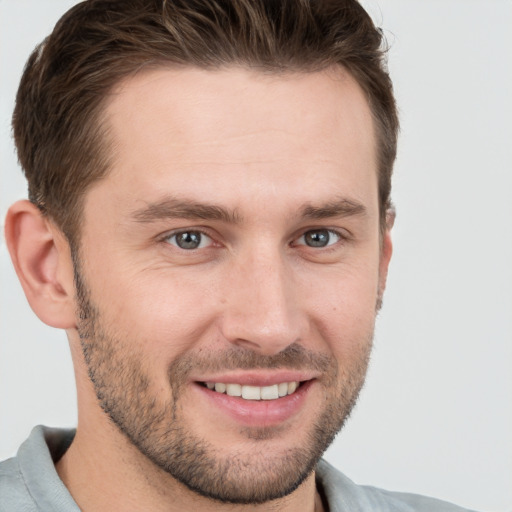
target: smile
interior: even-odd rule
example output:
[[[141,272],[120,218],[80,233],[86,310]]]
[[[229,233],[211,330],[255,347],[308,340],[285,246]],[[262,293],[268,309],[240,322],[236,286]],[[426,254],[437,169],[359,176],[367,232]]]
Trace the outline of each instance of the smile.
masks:
[[[274,400],[293,394],[301,384],[297,381],[292,381],[290,382],[284,382],[268,386],[262,386],[244,385],[233,383],[219,383],[209,382],[203,383],[207,388],[218,393],[225,394],[234,397],[240,397],[246,400]]]

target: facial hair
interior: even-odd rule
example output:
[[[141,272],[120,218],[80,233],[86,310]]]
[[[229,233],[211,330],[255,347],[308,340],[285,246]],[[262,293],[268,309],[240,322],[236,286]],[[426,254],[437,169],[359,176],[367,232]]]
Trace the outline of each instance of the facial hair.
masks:
[[[373,332],[363,339],[351,343],[358,351],[349,368],[339,365],[334,357],[311,351],[296,342],[276,355],[260,355],[250,350],[234,346],[226,350],[207,353],[188,352],[176,358],[169,366],[167,374],[169,387],[166,400],[152,390],[152,369],[147,365],[142,351],[130,351],[129,347],[140,347],[141,343],[132,343],[120,338],[113,323],[104,320],[98,307],[93,303],[75,260],[75,278],[79,319],[78,329],[84,360],[100,406],[117,427],[140,452],[155,465],[198,494],[224,503],[247,504],[263,503],[289,495],[311,474],[324,451],[329,446],[351,412],[364,382],[371,350]],[[238,369],[250,370],[262,368],[304,370],[311,370],[322,375],[317,381],[323,392],[323,409],[310,424],[303,427],[308,429],[305,442],[275,454],[265,451],[265,441],[283,434],[282,427],[247,427],[241,432],[249,439],[262,445],[249,453],[234,451],[227,456],[208,441],[193,433],[193,425],[187,424],[182,411],[188,406],[183,396],[190,373],[198,374],[216,371]]]

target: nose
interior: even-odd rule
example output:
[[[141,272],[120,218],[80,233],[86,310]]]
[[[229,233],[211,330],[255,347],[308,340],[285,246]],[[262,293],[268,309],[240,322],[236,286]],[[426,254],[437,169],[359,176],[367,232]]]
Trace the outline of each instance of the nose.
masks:
[[[223,337],[229,342],[252,350],[262,355],[270,355],[277,354],[293,343],[298,342],[305,336],[307,329],[307,316],[300,306],[300,293],[293,277],[293,271],[280,254],[252,254],[230,268],[228,281],[224,287],[225,308],[222,315],[221,326]]]

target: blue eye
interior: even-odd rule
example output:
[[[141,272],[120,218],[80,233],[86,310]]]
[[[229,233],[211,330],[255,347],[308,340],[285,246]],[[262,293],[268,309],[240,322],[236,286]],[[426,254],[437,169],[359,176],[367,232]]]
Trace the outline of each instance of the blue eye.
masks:
[[[325,229],[318,229],[314,230],[310,230],[306,232],[297,240],[297,244],[302,245],[306,245],[310,247],[319,248],[327,247],[336,243],[341,239],[341,236],[337,233],[331,230]]]
[[[170,235],[167,239],[168,242],[173,245],[185,250],[191,250],[200,249],[206,247],[210,245],[212,241],[210,237],[199,231],[194,231],[184,231]]]

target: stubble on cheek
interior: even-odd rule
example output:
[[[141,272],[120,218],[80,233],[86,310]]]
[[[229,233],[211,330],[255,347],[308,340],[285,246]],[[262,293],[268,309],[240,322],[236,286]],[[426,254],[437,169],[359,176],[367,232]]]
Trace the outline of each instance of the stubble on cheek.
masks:
[[[77,275],[78,329],[84,359],[100,405],[109,418],[128,439],[149,461],[198,494],[223,502],[238,503],[261,503],[287,495],[299,486],[308,476],[349,415],[363,384],[371,348],[371,333],[365,339],[351,340],[347,360],[338,362],[334,357],[308,350],[299,344],[290,345],[280,354],[264,356],[237,346],[207,354],[187,352],[177,357],[163,371],[167,380],[166,387],[157,391],[155,369],[144,357],[141,340],[129,339],[115,332],[115,326],[104,322],[97,307],[91,302],[88,291],[81,279]],[[300,445],[291,445],[278,454],[266,453],[262,443],[262,451],[249,453],[240,451],[219,450],[209,440],[194,435],[194,426],[186,420],[186,391],[192,372],[196,375],[218,371],[264,369],[284,368],[311,370],[318,373],[321,400],[316,417],[306,424]],[[261,443],[286,434],[286,427],[242,429],[240,433],[251,443]]]

